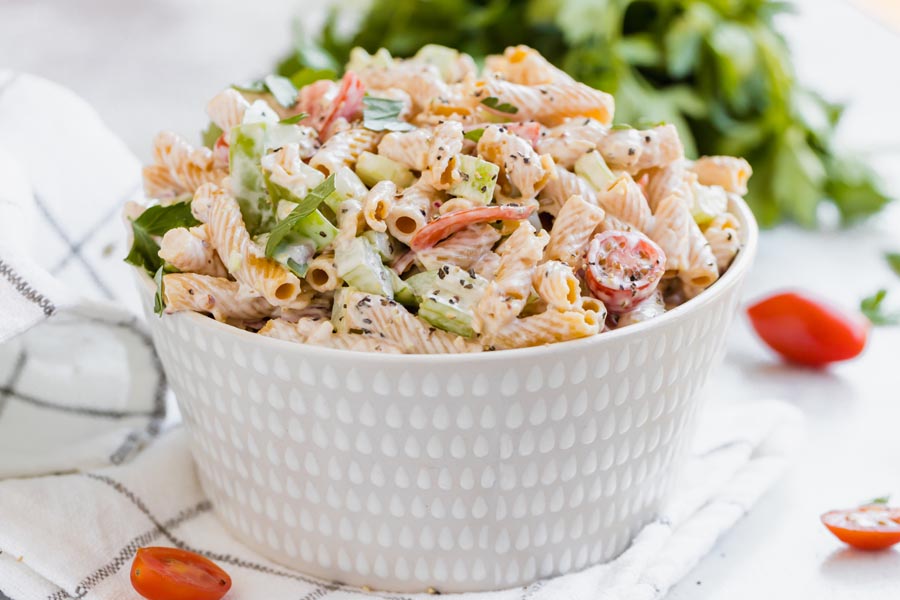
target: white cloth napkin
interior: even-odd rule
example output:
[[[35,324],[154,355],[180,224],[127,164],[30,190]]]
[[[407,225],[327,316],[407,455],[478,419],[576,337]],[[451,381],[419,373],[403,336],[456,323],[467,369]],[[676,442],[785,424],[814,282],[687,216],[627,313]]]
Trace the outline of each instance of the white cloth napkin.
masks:
[[[127,199],[141,195],[138,162],[83,101],[61,87],[36,77],[0,71],[0,504],[0,599],[135,599],[127,574],[135,549],[147,545],[174,545],[198,551],[221,563],[233,576],[232,600],[399,598],[393,595],[370,594],[310,578],[271,563],[238,544],[221,529],[195,477],[184,431],[178,426],[163,434],[167,387],[147,332],[128,307],[138,306],[124,257],[124,230],[116,214]],[[680,487],[659,518],[643,530],[626,553],[610,563],[519,589],[466,596],[474,600],[578,600],[659,598],[692,567],[775,479],[786,459],[778,439],[800,419],[795,411],[780,403],[766,402],[709,410]]]

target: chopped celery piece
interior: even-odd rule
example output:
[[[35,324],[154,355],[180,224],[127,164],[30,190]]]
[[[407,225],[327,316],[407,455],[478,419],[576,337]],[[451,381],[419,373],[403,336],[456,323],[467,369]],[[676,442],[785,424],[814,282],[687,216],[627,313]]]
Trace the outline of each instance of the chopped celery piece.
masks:
[[[389,180],[393,182],[399,187],[407,187],[415,183],[415,177],[411,171],[403,165],[388,158],[368,152],[363,152],[359,157],[355,167],[356,173],[365,185],[371,187],[382,180]]]
[[[435,282],[437,279],[437,271],[425,271],[408,277],[405,281],[419,301],[430,291],[434,289]]]
[[[278,246],[273,254],[272,258],[287,268],[297,276],[301,278],[305,276],[308,269],[308,264],[316,252],[316,247],[312,240],[299,238],[296,242],[283,242]]]
[[[364,70],[371,67],[390,67],[393,63],[393,59],[389,51],[385,48],[381,48],[371,55],[363,47],[354,47],[350,53],[349,61],[346,66],[346,70],[357,72]]]
[[[266,167],[264,157],[263,162],[264,180],[272,201],[277,207],[281,201],[289,201],[293,203],[300,203],[309,193],[313,189],[322,183],[325,178],[321,172],[302,163],[300,168],[300,172],[292,175],[290,183],[282,178],[280,184],[273,178],[273,174]]]
[[[324,202],[332,211],[336,215],[340,214],[339,208],[341,203],[350,198],[355,198],[361,200],[367,193],[368,189],[358,176],[349,167],[341,167],[334,173],[335,179],[334,178],[335,191],[325,198]]]
[[[494,187],[500,168],[494,164],[475,157],[461,154],[456,157],[456,164],[461,176],[461,180],[449,188],[448,192],[452,195],[483,204],[487,204],[492,200]]]
[[[232,190],[239,204],[244,223],[251,235],[270,229],[274,221],[273,206],[268,196],[260,161],[266,147],[266,123],[261,122],[232,127],[230,135],[229,162]]]
[[[607,191],[616,178],[612,171],[608,167],[600,153],[596,150],[591,150],[580,157],[576,162],[574,166],[574,170],[576,174],[584,178],[598,191]]]
[[[307,239],[311,241],[317,250],[321,250],[328,246],[334,239],[339,231],[320,211],[316,210],[310,214],[297,221],[292,230],[299,236]]]
[[[389,262],[397,258],[400,253],[400,244],[387,233],[370,230],[362,234],[373,246],[384,261]]]
[[[335,251],[335,264],[338,275],[349,285],[361,291],[393,298],[393,286],[388,269],[384,266],[378,253],[365,238],[357,237],[347,244],[338,246]]]
[[[263,123],[274,124],[278,122],[279,118],[278,114],[263,100],[256,100],[245,110],[242,120],[242,124],[248,124]]]
[[[453,265],[445,265],[437,271],[431,289],[426,290],[420,302],[418,316],[438,328],[466,337],[472,337],[476,334],[472,325],[475,308],[481,298],[488,283],[484,278]]]
[[[724,213],[727,209],[728,199],[727,194],[723,188],[719,186],[704,186],[696,183],[692,188],[692,192],[690,200],[691,204],[691,213],[696,223],[701,226],[706,225],[716,217]]]
[[[391,277],[394,293],[394,299],[405,306],[410,307],[414,307],[418,305],[418,300],[412,289],[408,284],[408,283],[400,278],[393,269],[387,268],[388,272]]]

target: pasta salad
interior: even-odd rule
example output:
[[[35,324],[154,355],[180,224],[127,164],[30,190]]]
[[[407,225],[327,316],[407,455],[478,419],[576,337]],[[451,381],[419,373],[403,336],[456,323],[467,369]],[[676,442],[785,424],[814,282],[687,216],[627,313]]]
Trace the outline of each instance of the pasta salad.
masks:
[[[157,312],[194,311],[258,334],[306,344],[351,350],[392,353],[451,353],[520,348],[586,337],[653,318],[701,293],[717,280],[740,250],[739,220],[728,211],[729,197],[745,195],[751,168],[744,159],[718,156],[687,160],[674,125],[660,124],[645,128],[612,125],[614,102],[610,95],[577,82],[525,45],[488,57],[481,73],[470,56],[445,47],[428,45],[408,60],[355,48],[342,79],[300,83],[272,75],[250,86],[228,88],[209,101],[206,146],[195,146],[169,131],[155,138],[153,163],[143,171],[147,203],[125,208],[135,238],[127,261],[147,269],[157,282]]]

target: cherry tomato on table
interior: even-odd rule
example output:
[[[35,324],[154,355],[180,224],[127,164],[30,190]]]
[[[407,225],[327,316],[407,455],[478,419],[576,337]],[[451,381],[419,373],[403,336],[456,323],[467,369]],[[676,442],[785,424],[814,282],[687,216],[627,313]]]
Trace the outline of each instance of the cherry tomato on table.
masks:
[[[586,255],[585,278],[588,287],[593,295],[604,302],[611,313],[616,314],[626,312],[654,293],[665,271],[666,257],[662,249],[641,232],[606,231],[595,235],[589,243]]]
[[[218,600],[227,593],[231,586],[231,579],[227,573],[211,561],[195,553],[175,548],[163,547],[138,548],[131,570],[131,584],[140,595],[149,600]]]
[[[836,510],[825,513],[820,517],[824,525],[839,539],[853,547],[864,550],[879,550],[887,548],[900,542],[900,509],[892,508],[879,504],[871,504],[854,509]]]
[[[767,345],[789,361],[807,366],[818,367],[856,357],[862,352],[866,344],[870,325],[861,315],[843,312],[822,302],[795,292],[778,293],[755,304],[746,309],[754,330]]]

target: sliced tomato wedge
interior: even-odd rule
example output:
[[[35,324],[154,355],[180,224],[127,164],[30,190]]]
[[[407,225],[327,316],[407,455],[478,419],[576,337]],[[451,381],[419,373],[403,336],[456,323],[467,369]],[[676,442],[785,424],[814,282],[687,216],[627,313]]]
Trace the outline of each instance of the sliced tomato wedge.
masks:
[[[433,220],[419,230],[410,241],[410,248],[417,252],[433,246],[440,241],[472,224],[490,222],[502,220],[520,220],[527,219],[537,208],[533,205],[526,206],[511,204],[500,206],[478,207],[452,212]]]
[[[541,130],[541,124],[535,121],[528,121],[530,122],[514,123],[509,123],[504,125],[510,132],[527,140],[533,146],[536,144],[540,136]]]
[[[224,167],[228,167],[229,163],[229,154],[230,146],[228,138],[224,132],[223,132],[216,141],[213,147],[213,159],[216,166]]]
[[[299,93],[297,111],[306,113],[310,116],[303,119],[301,123],[315,128],[320,134],[320,138],[327,133],[329,128],[336,119],[342,117],[350,121],[357,119],[363,112],[363,99],[365,95],[365,86],[354,72],[347,71],[339,84],[329,80],[320,80],[303,87]]]
[[[618,314],[629,311],[639,303],[654,293],[665,271],[666,259],[664,252],[657,244],[641,232],[606,231],[595,235],[590,242],[586,254],[585,277],[587,285],[593,296],[603,301],[610,313]]]
[[[341,81],[341,86],[331,104],[331,110],[322,124],[319,128],[320,133],[326,132],[334,120],[341,117],[351,121],[357,118],[362,114],[363,106],[363,99],[365,95],[365,86],[356,74],[351,71],[347,71]]]
[[[131,569],[131,582],[133,587],[140,595],[149,600],[218,600],[228,592],[232,584],[230,576],[213,562],[198,554],[181,549],[166,547],[149,547],[138,549]]]
[[[794,292],[778,293],[752,305],[746,310],[752,325],[759,337],[771,348],[790,362],[813,367],[822,367],[831,363],[851,359],[859,355],[865,348],[871,323],[859,315],[842,311],[816,299]]]
[[[821,516],[822,523],[839,539],[852,547],[864,550],[883,550],[900,542],[900,509],[894,508],[879,504],[872,504],[853,509],[829,511]]]

